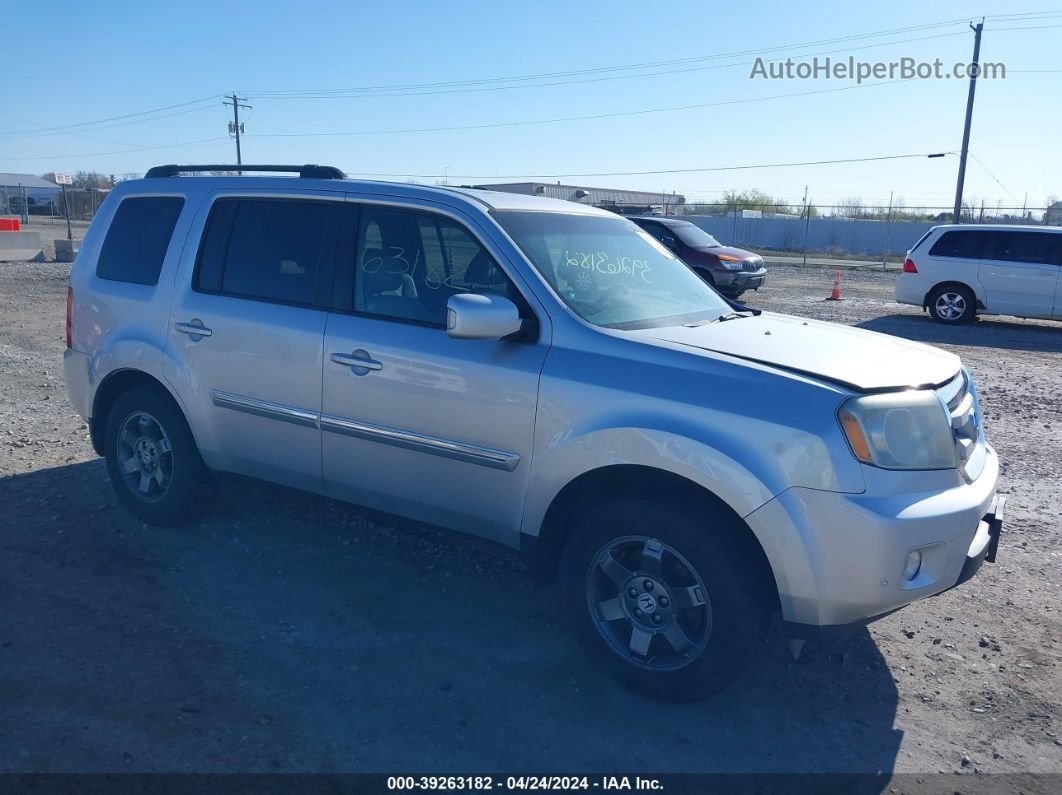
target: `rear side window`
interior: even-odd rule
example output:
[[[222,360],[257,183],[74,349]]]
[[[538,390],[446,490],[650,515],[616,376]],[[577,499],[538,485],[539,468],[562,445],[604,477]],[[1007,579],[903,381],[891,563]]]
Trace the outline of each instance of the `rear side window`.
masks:
[[[125,198],[119,205],[105,237],[97,263],[96,276],[102,279],[153,286],[157,284],[165,255],[184,202],[183,197],[171,196]]]
[[[972,230],[957,230],[945,232],[930,250],[929,254],[933,256],[978,259],[984,256],[986,242],[991,233]]]
[[[255,299],[302,305],[325,305],[330,294],[341,203],[319,200],[241,199],[219,199],[212,209],[200,251],[195,287],[202,291]]]
[[[1058,262],[1056,241],[1062,240],[1062,236],[1049,233],[1018,231],[1010,232],[1003,231],[995,233],[993,249],[989,255],[991,259],[1016,262],[1046,264],[1054,264]]]

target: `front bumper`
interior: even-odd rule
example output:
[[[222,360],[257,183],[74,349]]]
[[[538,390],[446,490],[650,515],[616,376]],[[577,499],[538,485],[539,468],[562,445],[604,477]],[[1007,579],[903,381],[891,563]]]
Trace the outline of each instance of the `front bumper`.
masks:
[[[989,510],[982,519],[969,550],[964,564],[955,583],[934,595],[938,595],[961,585],[975,576],[985,562],[994,563],[1003,529],[1006,497],[999,496],[993,502]],[[832,640],[846,637],[861,628],[902,608],[903,605],[877,615],[845,624],[837,624],[821,626],[789,621],[783,621],[786,637],[821,640]]]
[[[765,267],[755,271],[742,271],[712,270],[711,274],[716,288],[723,292],[742,292],[748,290],[757,290],[765,283],[767,276],[767,271]]]
[[[971,483],[957,482],[957,472],[896,473],[891,490],[880,487],[862,494],[846,494],[802,488],[791,488],[745,518],[764,548],[778,586],[783,621],[799,636],[830,634],[850,625],[859,626],[917,600],[941,593],[972,577],[985,559],[993,560],[1002,524],[1002,510],[995,494],[999,470],[998,457],[989,446],[980,476]],[[916,575],[908,581],[903,574],[906,558],[917,549],[923,561]]]

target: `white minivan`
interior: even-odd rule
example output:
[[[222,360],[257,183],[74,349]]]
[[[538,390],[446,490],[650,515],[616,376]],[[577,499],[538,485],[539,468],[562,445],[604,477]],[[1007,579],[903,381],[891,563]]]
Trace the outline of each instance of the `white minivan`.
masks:
[[[1000,225],[947,225],[931,228],[909,251],[895,289],[896,302],[921,306],[937,321],[949,324],[968,323],[978,314],[1003,314],[1029,318],[1062,319],[1062,228]]]

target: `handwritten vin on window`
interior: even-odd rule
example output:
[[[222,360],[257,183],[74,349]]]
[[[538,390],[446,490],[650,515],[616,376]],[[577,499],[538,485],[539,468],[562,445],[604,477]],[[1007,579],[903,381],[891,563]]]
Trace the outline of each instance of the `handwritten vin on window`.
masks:
[[[647,260],[643,259],[624,256],[613,256],[607,252],[590,252],[570,251],[565,249],[563,253],[566,266],[587,271],[592,271],[608,276],[639,278],[650,285],[654,282],[648,277],[652,270]]]

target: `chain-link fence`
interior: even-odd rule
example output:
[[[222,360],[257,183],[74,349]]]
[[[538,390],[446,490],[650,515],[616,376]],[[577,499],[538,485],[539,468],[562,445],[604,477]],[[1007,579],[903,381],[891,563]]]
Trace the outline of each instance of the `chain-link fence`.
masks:
[[[91,221],[107,194],[108,190],[98,189],[68,188],[65,195],[61,192],[46,196],[39,193],[34,194],[18,187],[0,186],[0,215],[19,217],[25,223],[53,220],[66,222],[66,206],[69,202],[70,218],[76,221]]]
[[[855,201],[835,205],[691,203],[670,207],[668,215],[692,221],[726,244],[767,251],[817,254],[838,257],[879,258],[884,262],[890,257],[899,257],[933,226],[953,223],[953,207],[911,207],[864,205]],[[1062,226],[1062,206],[1054,205],[1048,208],[997,206],[964,205],[960,223],[990,223]]]

